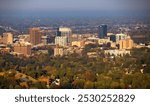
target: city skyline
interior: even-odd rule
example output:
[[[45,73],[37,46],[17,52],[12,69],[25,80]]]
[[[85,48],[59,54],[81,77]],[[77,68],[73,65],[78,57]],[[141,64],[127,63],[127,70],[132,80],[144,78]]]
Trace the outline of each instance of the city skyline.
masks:
[[[19,0],[0,0],[0,89],[150,89],[150,19],[149,9],[150,0],[73,0],[25,0],[27,1]],[[128,102],[125,96],[119,94],[117,98],[119,102]],[[130,96],[128,96],[132,99],[136,97]],[[97,99],[101,99],[99,95]],[[83,100],[86,99],[83,95]],[[110,99],[109,97],[105,99]]]
[[[44,14],[51,15],[67,15],[72,16],[77,15],[75,16],[86,15],[84,16],[91,15],[109,15],[128,14],[147,14],[150,10],[149,6],[150,2],[149,0],[107,0],[94,0],[90,1],[84,0],[75,0],[77,1],[71,0],[60,0],[62,1],[56,0],[25,0],[27,1],[14,0],[8,1],[10,0],[0,0],[0,11],[1,15],[24,15],[46,15]]]

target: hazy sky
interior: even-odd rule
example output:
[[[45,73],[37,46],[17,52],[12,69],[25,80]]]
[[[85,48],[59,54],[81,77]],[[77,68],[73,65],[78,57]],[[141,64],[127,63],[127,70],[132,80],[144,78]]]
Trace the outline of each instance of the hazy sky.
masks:
[[[150,0],[0,0],[0,12],[3,13],[8,12],[6,13],[17,12],[25,12],[23,13],[30,12],[46,12],[63,11],[79,11],[77,12],[84,11],[95,11],[112,12],[132,12],[130,11],[137,12],[142,12],[146,11],[149,12],[150,10]]]

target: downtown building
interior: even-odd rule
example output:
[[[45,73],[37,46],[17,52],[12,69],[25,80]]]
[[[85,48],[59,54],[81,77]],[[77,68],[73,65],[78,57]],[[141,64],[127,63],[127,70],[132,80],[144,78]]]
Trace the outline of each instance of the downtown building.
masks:
[[[41,36],[42,38],[42,33],[40,28],[30,28],[29,31],[30,39],[30,43],[33,45],[37,45],[41,43],[42,41]]]
[[[5,53],[9,54],[11,52],[10,47],[5,46],[7,45],[1,44],[0,45],[0,54],[5,54]]]
[[[73,41],[71,44],[72,46],[83,47],[85,46],[85,41]]]
[[[57,32],[56,35],[59,36],[63,37],[67,37],[68,41],[66,42],[70,43],[71,42],[72,30],[69,28],[63,27],[59,27],[61,28],[57,28]]]
[[[26,56],[30,56],[31,54],[31,44],[27,42],[22,43],[24,42],[21,43],[20,41],[19,43],[15,43],[14,46],[14,54]]]
[[[107,37],[107,25],[103,24],[99,26],[98,27],[98,38],[103,38]]]
[[[3,35],[4,36],[0,37],[0,43],[8,45],[6,44],[13,44],[13,34],[11,33],[3,33]]]
[[[54,56],[63,56],[64,54],[64,48],[61,48],[57,47],[55,48],[54,49]]]
[[[126,40],[127,39],[127,35],[125,34],[121,34],[123,33],[119,34],[114,35],[116,36],[115,41],[115,42],[119,42],[121,40]]]
[[[134,43],[132,39],[131,39],[129,35],[126,39],[122,40],[119,41],[119,49],[132,49],[134,47]]]
[[[68,38],[65,36],[58,36],[56,37],[55,38],[55,45],[61,46],[62,47],[66,47],[68,44]]]

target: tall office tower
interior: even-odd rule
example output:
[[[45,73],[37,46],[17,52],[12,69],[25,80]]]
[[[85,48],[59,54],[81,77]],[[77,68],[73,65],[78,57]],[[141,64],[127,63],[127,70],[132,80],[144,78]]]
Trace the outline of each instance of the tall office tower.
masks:
[[[98,26],[98,36],[99,38],[103,38],[107,37],[107,25],[101,24],[103,25]]]
[[[68,43],[71,42],[72,30],[70,28],[62,27],[60,28],[58,28],[57,31],[57,36],[66,36],[68,39]]]
[[[30,28],[29,30],[30,38],[30,42],[32,45],[36,45],[41,43],[41,38],[42,34],[40,28]]]
[[[61,36],[61,31],[60,33],[59,28],[57,28],[56,36]]]
[[[19,54],[23,54],[25,56],[30,56],[31,54],[31,44],[26,42],[27,43],[18,43],[14,44],[14,52]]]
[[[55,37],[55,44],[63,47],[67,46],[67,42],[68,40],[66,39],[69,39],[65,36],[59,36]]]
[[[13,42],[13,37],[12,33],[3,33],[3,37],[2,40],[3,38],[3,43],[6,44],[12,44]]]

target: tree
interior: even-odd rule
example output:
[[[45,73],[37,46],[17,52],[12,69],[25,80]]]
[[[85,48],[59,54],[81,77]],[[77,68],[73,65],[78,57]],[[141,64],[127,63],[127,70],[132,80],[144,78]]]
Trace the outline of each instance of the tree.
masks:
[[[95,82],[95,88],[100,89],[109,89],[110,87],[111,81],[112,83],[112,78],[108,76],[106,76],[102,74],[97,77],[97,82]]]
[[[11,89],[15,88],[16,84],[15,79],[13,78],[6,77],[0,76],[0,89]]]
[[[110,88],[115,89],[119,89],[120,87],[120,86],[119,82],[115,81],[112,81],[110,85]]]
[[[30,86],[30,88],[35,89],[46,89],[47,88],[45,83],[41,82],[36,82],[38,83],[32,83],[28,86]]]
[[[84,89],[93,89],[94,87],[94,83],[91,81],[86,81],[84,85]]]
[[[70,80],[66,77],[62,77],[60,80],[60,85],[62,89],[71,89],[72,88]]]
[[[124,75],[123,77],[123,81],[125,85],[125,88],[131,88],[132,82],[132,75]]]
[[[83,79],[77,79],[72,82],[72,87],[78,89],[83,89],[84,87],[85,80]]]

